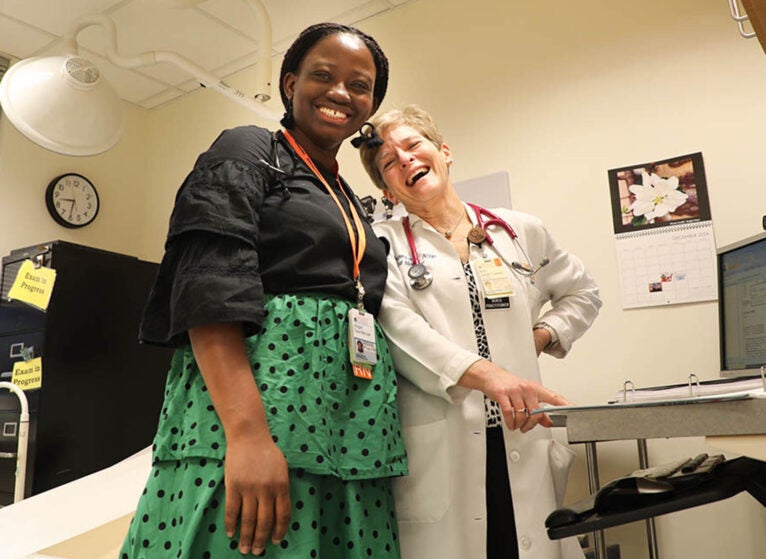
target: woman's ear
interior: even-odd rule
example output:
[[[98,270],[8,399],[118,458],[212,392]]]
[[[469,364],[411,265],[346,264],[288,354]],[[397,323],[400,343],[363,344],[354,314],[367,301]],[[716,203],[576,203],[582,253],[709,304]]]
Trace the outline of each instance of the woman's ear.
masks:
[[[445,157],[445,161],[448,167],[453,163],[453,160],[449,146],[446,144],[442,144],[442,146],[440,150],[444,156]]]
[[[399,201],[397,197],[392,193],[388,190],[384,190],[383,193],[385,197],[386,198],[393,204],[395,205],[399,203]]]
[[[296,78],[296,75],[291,72],[285,74],[283,81],[283,86],[285,94],[288,99],[292,100],[294,94],[294,90]]]

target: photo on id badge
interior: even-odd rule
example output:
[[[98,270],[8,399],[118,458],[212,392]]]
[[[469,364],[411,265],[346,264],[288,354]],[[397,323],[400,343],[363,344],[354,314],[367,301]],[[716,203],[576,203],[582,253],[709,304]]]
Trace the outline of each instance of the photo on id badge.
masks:
[[[375,355],[371,354],[370,349],[366,343],[362,339],[358,338],[354,338],[355,354],[356,360],[367,363],[371,362],[375,362]]]

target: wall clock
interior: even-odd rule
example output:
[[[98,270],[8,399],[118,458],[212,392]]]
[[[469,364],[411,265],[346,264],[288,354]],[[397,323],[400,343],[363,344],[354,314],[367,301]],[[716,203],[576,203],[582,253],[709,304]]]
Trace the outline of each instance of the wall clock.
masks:
[[[45,200],[47,208],[53,220],[65,227],[72,228],[78,228],[86,226],[96,218],[99,210],[99,199],[97,191],[93,183],[84,176],[74,173],[66,173],[53,179],[49,184],[45,193]]]

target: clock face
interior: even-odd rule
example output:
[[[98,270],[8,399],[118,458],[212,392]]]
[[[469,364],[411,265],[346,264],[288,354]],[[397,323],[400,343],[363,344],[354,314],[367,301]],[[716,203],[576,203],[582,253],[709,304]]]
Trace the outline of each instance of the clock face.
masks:
[[[95,218],[99,209],[99,200],[97,192],[94,186],[88,179],[81,175],[72,173],[68,173],[53,179],[48,186],[45,196],[48,211],[54,220],[65,227],[74,228],[82,227],[92,222]]]

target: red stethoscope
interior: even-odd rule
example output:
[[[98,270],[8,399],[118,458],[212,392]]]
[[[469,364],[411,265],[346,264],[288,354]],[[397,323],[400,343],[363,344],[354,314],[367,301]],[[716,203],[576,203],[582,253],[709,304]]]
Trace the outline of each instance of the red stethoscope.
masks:
[[[508,262],[499,252],[498,255],[509,268],[519,274],[529,278],[534,284],[534,276],[540,269],[549,264],[550,260],[545,256],[537,267],[532,267],[530,258],[521,244],[515,231],[507,222],[489,210],[468,202],[468,205],[475,214],[477,223],[468,233],[467,240],[478,247],[485,241],[492,247],[494,242],[487,228],[491,226],[501,227],[506,231],[519,252],[526,259],[526,264],[516,261]],[[411,288],[418,290],[426,289],[433,281],[433,276],[420,260],[413,236],[408,216],[403,216],[402,222],[411,252],[412,264],[408,271]]]

